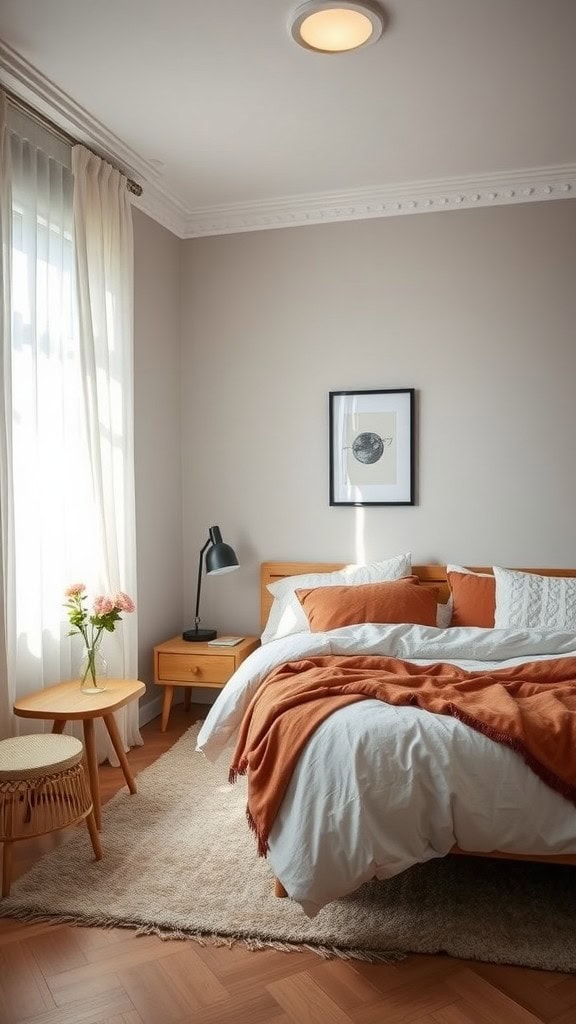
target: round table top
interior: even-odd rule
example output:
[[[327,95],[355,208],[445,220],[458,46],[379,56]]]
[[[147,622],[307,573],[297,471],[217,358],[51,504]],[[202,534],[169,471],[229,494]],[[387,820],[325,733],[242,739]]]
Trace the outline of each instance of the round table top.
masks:
[[[145,693],[146,687],[144,683],[138,680],[116,679],[106,679],[106,690],[87,694],[81,691],[79,680],[69,680],[30,694],[16,701],[13,706],[16,715],[28,718],[78,720],[100,717],[116,710]]]

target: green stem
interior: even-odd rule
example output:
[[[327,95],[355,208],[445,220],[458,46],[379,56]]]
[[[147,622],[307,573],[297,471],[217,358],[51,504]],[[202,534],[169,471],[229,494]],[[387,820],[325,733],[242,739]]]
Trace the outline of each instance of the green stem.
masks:
[[[86,668],[81,680],[82,686],[86,681],[89,674],[92,680],[92,685],[96,687],[96,672],[94,660],[94,652],[92,648],[87,648],[87,663]]]
[[[92,639],[92,643],[88,643],[86,632],[82,629],[82,634],[86,644],[86,649],[87,663],[86,668],[81,680],[81,685],[83,685],[90,674],[93,687],[97,686],[95,658],[103,628],[104,627],[100,627]]]

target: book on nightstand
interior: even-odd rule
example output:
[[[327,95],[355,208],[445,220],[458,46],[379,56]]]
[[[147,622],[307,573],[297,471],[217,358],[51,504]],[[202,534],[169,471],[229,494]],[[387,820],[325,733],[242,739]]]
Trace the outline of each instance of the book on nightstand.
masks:
[[[221,646],[223,647],[234,646],[242,641],[245,638],[241,636],[223,636],[212,640],[208,641],[208,646]]]

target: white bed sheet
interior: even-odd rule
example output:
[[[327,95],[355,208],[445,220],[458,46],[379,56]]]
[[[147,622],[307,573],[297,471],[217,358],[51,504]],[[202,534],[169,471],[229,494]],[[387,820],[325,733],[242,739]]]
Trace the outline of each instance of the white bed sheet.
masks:
[[[272,871],[308,915],[313,916],[328,902],[349,893],[373,877],[387,878],[434,857],[445,855],[454,844],[468,850],[534,854],[576,854],[576,807],[541,781],[514,752],[451,718],[408,707],[395,707],[369,699],[339,710],[319,726],[304,748],[270,836],[268,858]],[[576,657],[576,634],[547,630],[455,628],[445,629],[405,625],[383,626],[369,624],[318,634],[299,634],[275,641],[257,650],[242,664],[217,699],[199,733],[197,748],[213,761],[230,754],[245,708],[270,671],[282,662],[320,655],[379,654],[402,658],[418,664],[447,661],[478,672],[553,657]]]

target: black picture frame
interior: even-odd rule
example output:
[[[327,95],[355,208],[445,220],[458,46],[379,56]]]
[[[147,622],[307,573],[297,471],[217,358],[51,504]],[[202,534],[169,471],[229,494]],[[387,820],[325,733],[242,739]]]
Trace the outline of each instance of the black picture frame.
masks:
[[[329,392],[330,484],[330,506],[373,506],[396,505],[409,506],[414,504],[414,388]]]

